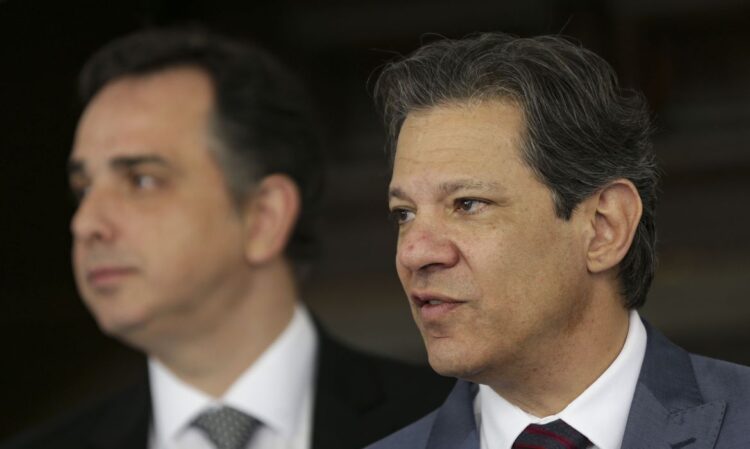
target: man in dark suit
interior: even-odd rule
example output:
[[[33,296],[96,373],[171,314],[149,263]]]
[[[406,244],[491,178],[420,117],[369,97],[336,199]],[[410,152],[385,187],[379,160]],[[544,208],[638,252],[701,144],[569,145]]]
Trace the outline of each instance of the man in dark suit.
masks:
[[[693,449],[750,447],[750,368],[688,354],[641,321],[636,309],[644,303],[654,272],[655,214],[657,173],[650,137],[650,119],[643,96],[619,87],[612,68],[597,55],[558,37],[519,38],[490,33],[459,40],[440,40],[418,49],[415,53],[384,68],[376,84],[376,97],[383,109],[391,140],[392,177],[389,194],[390,208],[399,224],[397,270],[428,351],[430,364],[438,373],[460,379],[446,402],[434,412],[375,445],[372,449],[508,449],[512,448]]]
[[[358,353],[333,341],[315,323],[299,299],[295,278],[310,258],[311,214],[315,209],[321,167],[309,105],[300,87],[269,55],[258,49],[200,31],[152,30],[129,35],[110,44],[93,56],[82,72],[80,86],[85,108],[78,126],[68,168],[70,185],[80,202],[71,223],[75,277],[82,297],[103,331],[143,351],[148,356],[148,375],[132,388],[10,442],[6,447],[43,448],[190,448],[249,449],[272,448],[352,448],[366,445],[402,426],[437,405],[448,390],[445,380],[426,371]]]

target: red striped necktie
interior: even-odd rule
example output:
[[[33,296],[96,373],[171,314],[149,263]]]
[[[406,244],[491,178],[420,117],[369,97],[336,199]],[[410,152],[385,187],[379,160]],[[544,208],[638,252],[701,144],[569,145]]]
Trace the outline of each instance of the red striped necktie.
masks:
[[[519,436],[512,445],[512,449],[584,449],[590,447],[592,444],[587,438],[563,421],[559,419],[543,425],[535,424],[530,424]]]

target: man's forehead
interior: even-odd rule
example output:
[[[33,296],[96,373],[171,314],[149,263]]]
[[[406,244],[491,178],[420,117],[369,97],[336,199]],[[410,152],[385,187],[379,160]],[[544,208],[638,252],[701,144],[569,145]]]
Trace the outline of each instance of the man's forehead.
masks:
[[[513,104],[502,101],[488,100],[480,102],[453,103],[409,113],[400,130],[395,152],[394,162],[399,159],[412,158],[426,151],[431,160],[461,158],[477,156],[483,157],[481,152],[502,146],[515,149],[520,141],[523,118],[520,109]]]
[[[515,100],[504,97],[481,97],[477,98],[448,100],[428,107],[413,108],[406,114],[400,128],[402,131],[405,126],[414,126],[414,124],[429,118],[452,121],[459,117],[471,122],[480,123],[484,122],[495,123],[510,120],[517,122],[522,121],[524,115],[522,106]]]
[[[77,128],[77,137],[82,134],[93,134],[102,129],[102,122],[122,122],[123,118],[127,118],[126,124],[131,125],[139,124],[143,126],[154,125],[154,116],[171,118],[176,125],[181,118],[196,118],[204,120],[213,109],[214,99],[212,82],[207,74],[202,70],[190,67],[176,67],[146,74],[128,75],[116,78],[105,84],[89,102],[79,120]]]
[[[522,121],[521,110],[511,103],[500,101],[482,101],[446,105],[416,112],[404,122],[394,156],[390,196],[394,197],[421,192],[444,196],[460,191],[483,192],[502,194],[526,184],[532,175],[523,158],[520,142]]]
[[[141,157],[145,155],[158,155],[165,159],[179,156],[174,153],[183,148],[198,146],[205,147],[209,138],[210,122],[213,106],[212,87],[207,75],[201,70],[190,67],[178,67],[143,75],[138,75],[116,78],[101,89],[86,108],[80,119],[69,160],[94,164],[108,163],[117,159]]]
[[[191,94],[186,96],[188,98],[202,94],[199,90],[203,90],[207,93],[213,94],[213,82],[208,72],[198,66],[187,64],[180,64],[139,73],[125,74],[117,76],[104,83],[90,100],[87,107],[104,97],[116,95],[125,95],[130,97],[141,92],[145,92],[145,98],[152,97],[156,94],[163,93],[168,94],[174,91],[184,94],[186,90]]]

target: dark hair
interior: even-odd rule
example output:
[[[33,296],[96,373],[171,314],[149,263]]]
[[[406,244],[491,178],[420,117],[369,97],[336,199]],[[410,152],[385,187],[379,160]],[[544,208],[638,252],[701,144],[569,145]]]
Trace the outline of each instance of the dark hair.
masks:
[[[522,153],[526,163],[551,191],[557,215],[567,221],[579,203],[613,180],[624,177],[635,184],[643,204],[643,212],[631,246],[618,267],[622,293],[626,307],[635,308],[643,305],[655,271],[655,215],[658,175],[651,139],[652,130],[650,114],[643,96],[634,91],[621,89],[612,68],[599,56],[560,37],[549,36],[520,38],[500,33],[485,33],[458,40],[443,39],[423,46],[407,57],[384,66],[375,84],[375,97],[383,112],[388,132],[390,161],[394,157],[397,138],[408,112],[464,101],[489,99],[510,101],[519,106],[524,116],[525,127],[522,137]]]
[[[313,124],[311,104],[301,85],[270,55],[256,46],[242,44],[197,28],[145,29],[120,38],[108,44],[91,57],[80,74],[79,89],[81,99],[85,105],[108,83],[123,76],[142,75],[183,66],[195,67],[209,74],[215,91],[215,102],[211,128],[220,143],[214,154],[224,173],[228,187],[238,207],[262,177],[274,173],[289,175],[298,185],[302,198],[302,210],[285,253],[298,265],[310,259],[315,254],[316,243],[313,227],[313,217],[316,210],[322,183],[322,159],[317,131]]]

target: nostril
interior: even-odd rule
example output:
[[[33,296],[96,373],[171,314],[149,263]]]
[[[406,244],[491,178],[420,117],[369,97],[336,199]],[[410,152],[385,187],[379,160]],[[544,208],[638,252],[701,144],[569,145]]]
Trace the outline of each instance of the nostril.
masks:
[[[419,271],[424,273],[427,274],[437,271],[444,267],[445,267],[445,265],[441,263],[433,262],[435,263],[430,263],[423,266],[419,268]]]

